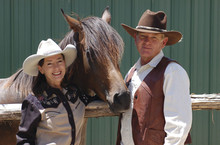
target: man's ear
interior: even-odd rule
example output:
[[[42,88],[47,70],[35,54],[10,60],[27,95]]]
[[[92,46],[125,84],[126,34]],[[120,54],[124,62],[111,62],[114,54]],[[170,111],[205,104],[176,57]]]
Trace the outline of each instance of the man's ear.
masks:
[[[163,39],[163,43],[164,47],[165,47],[168,41],[168,37],[166,37]]]
[[[43,73],[44,75],[44,71],[40,65],[38,65],[38,69],[42,75]]]
[[[136,38],[137,34],[138,33],[134,33],[134,38]]]
[[[135,33],[134,33],[133,37],[134,35],[135,44],[137,40],[137,35],[139,34]]]

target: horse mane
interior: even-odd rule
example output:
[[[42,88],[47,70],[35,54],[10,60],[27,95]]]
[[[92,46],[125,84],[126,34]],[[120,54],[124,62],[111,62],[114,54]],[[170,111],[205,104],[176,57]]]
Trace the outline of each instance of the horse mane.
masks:
[[[89,53],[87,53],[87,57],[92,61],[96,60],[97,63],[104,63],[108,61],[106,59],[110,58],[114,65],[117,66],[120,62],[121,61],[124,50],[124,43],[121,37],[116,31],[114,28],[113,28],[106,22],[100,18],[96,17],[87,17],[81,21],[85,36],[85,42],[86,46],[85,47]]]
[[[93,62],[94,61],[97,63],[102,64],[106,62],[107,64],[107,59],[110,58],[114,65],[117,66],[120,62],[122,58],[124,50],[124,43],[121,37],[116,31],[116,30],[109,25],[109,24],[98,17],[88,17],[81,20],[80,19],[83,28],[85,39],[84,49],[87,53],[86,54],[88,59]],[[59,45],[63,50],[67,44],[75,44],[74,38],[74,34],[73,30],[68,33],[67,34],[63,40],[59,43]]]
[[[28,75],[23,72],[23,69],[21,69],[19,70],[11,76],[9,77],[7,82],[4,87],[10,89],[12,87],[16,89],[14,91],[18,92],[22,95],[20,96],[25,96],[32,92],[32,88],[33,76]]]
[[[64,38],[65,39],[62,39],[60,43],[59,44],[59,45],[62,50],[69,44],[71,44],[76,45],[74,40],[73,37],[74,33],[72,29],[71,31],[66,34]]]

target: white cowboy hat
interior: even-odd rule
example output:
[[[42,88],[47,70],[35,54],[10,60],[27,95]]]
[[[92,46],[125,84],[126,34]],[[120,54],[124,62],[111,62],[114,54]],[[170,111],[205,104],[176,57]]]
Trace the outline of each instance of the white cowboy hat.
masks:
[[[49,56],[57,55],[58,54],[62,54],[64,55],[66,67],[70,66],[76,58],[77,54],[77,51],[75,46],[71,44],[68,44],[63,50],[51,39],[47,39],[49,40],[42,40],[39,45],[38,47],[37,54],[35,54],[31,55],[24,60],[23,65],[23,69],[24,73],[25,73],[32,76],[37,76],[39,71],[38,70],[38,64],[40,60]]]

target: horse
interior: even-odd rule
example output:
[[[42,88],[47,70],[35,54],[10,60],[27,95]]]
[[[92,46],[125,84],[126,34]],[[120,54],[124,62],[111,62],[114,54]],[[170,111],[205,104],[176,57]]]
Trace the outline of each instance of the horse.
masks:
[[[130,104],[130,93],[127,88],[121,75],[119,66],[124,50],[124,43],[122,39],[115,29],[109,25],[111,19],[111,15],[108,10],[108,7],[103,13],[102,18],[92,16],[80,20],[79,18],[77,19],[73,18],[66,14],[62,11],[63,16],[69,25],[71,29],[61,41],[59,45],[63,50],[67,44],[71,44],[76,45],[77,51],[77,57],[73,64],[67,69],[67,74],[69,83],[76,85],[85,92],[90,95],[98,95],[101,99],[109,104],[109,109],[116,113],[120,113],[123,112],[129,108]],[[18,71],[8,78],[0,79],[0,104],[21,103],[28,94],[32,93],[32,83],[35,78],[24,73],[22,68],[18,70]],[[6,140],[2,140],[0,144],[15,144],[16,140],[15,136],[19,122],[17,121],[5,121],[4,123],[0,122],[0,129],[1,127],[0,135]],[[7,139],[8,136],[11,139]],[[4,128],[7,126],[7,129]]]
[[[80,20],[79,17],[76,19],[66,14],[61,10],[64,17],[68,24],[71,29],[61,41],[59,45],[63,50],[67,44],[72,44],[76,45],[77,51],[77,57],[73,64],[71,64],[67,71],[68,80],[70,84],[73,84],[77,86],[85,92],[90,95],[96,94],[98,96],[104,101],[108,103],[111,110],[116,113],[121,113],[128,109],[130,105],[130,93],[127,88],[121,75],[119,65],[123,55],[124,49],[124,43],[121,37],[114,28],[110,26],[111,15],[108,10],[108,7],[103,13],[102,18],[91,16]],[[0,79],[0,104],[13,103],[21,103],[27,95],[31,93],[32,83],[34,77],[28,75],[24,73],[22,69],[21,69],[11,76],[10,78]]]

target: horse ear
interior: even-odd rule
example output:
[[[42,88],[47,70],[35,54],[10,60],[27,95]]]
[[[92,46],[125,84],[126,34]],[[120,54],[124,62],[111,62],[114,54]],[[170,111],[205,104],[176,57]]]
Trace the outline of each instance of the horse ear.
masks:
[[[109,11],[109,6],[107,6],[104,11],[102,15],[102,19],[108,23],[109,25],[111,22],[111,15]]]
[[[64,13],[63,9],[61,9],[61,11],[64,17],[68,23],[71,29],[73,29],[74,32],[78,32],[79,34],[79,40],[81,41],[83,38],[83,29],[80,21],[77,20],[71,17]]]

